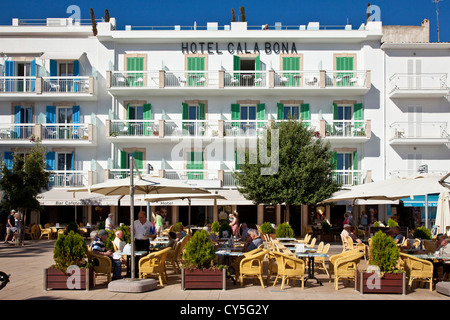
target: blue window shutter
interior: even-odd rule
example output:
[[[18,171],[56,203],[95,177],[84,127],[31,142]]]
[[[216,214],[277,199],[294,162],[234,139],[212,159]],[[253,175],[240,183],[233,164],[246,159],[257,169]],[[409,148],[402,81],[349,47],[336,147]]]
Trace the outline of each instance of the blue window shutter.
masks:
[[[16,106],[14,106],[14,123],[19,124],[21,123],[21,110],[22,110],[20,105]],[[14,126],[14,133],[16,138],[20,139],[21,137],[21,127],[19,126]]]
[[[15,62],[13,61],[8,61],[5,61],[5,76],[14,76],[15,74]],[[14,80],[12,79],[5,79],[6,83],[5,84],[5,91],[8,92],[14,92]]]
[[[73,63],[73,76],[77,76],[81,75],[79,73],[79,62],[78,60],[74,60]]]
[[[47,170],[55,170],[55,152],[48,152],[46,155],[46,160]]]
[[[80,123],[80,106],[78,105],[72,107],[72,119],[73,123]]]
[[[7,151],[5,152],[4,153],[4,159],[7,169],[11,170],[13,167],[14,160],[14,156],[13,152]]]
[[[74,151],[72,151],[71,156],[71,170],[75,170],[74,167]]]
[[[56,106],[47,106],[46,111],[46,123],[56,123]]]
[[[57,66],[57,61],[55,60],[50,60],[50,76],[56,76],[58,75]]]
[[[33,59],[30,64],[30,75],[31,77],[35,77],[36,75],[36,61],[37,60]],[[35,79],[31,79],[30,82],[30,88],[31,92],[34,92],[35,90]]]

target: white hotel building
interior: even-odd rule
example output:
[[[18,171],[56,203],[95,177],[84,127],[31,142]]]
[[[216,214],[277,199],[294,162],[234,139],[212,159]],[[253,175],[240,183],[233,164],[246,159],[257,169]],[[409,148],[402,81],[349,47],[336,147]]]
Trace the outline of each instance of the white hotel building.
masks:
[[[31,213],[26,221],[38,223],[73,221],[95,223],[113,211],[117,223],[129,223],[129,199],[67,192],[67,188],[87,185],[126,176],[128,170],[127,155],[132,154],[142,172],[179,180],[223,194],[229,200],[192,200],[192,224],[201,224],[214,221],[221,210],[238,210],[242,223],[259,224],[268,221],[278,224],[284,221],[284,206],[255,205],[238,194],[231,174],[238,166],[238,150],[254,146],[260,129],[291,115],[307,123],[326,141],[330,143],[337,163],[335,177],[345,185],[354,185],[412,173],[421,165],[427,165],[428,171],[443,173],[450,168],[449,130],[450,108],[447,80],[450,63],[448,43],[429,43],[427,21],[421,27],[383,26],[381,22],[368,22],[357,27],[327,28],[314,23],[288,28],[278,25],[267,30],[249,26],[244,22],[234,22],[226,26],[210,23],[205,27],[142,28],[126,26],[125,30],[115,30],[115,20],[97,23],[98,34],[94,37],[91,25],[81,25],[69,19],[46,19],[41,25],[29,24],[25,20],[13,19],[12,26],[0,26],[0,153],[9,166],[14,153],[26,153],[32,146],[31,137],[39,138],[47,149],[47,164],[52,173],[49,191],[42,194],[40,200],[45,209],[42,213]],[[291,209],[290,222],[298,236],[305,233],[314,222],[315,207],[303,205]],[[152,204],[151,211],[164,204],[170,209],[167,221],[187,223],[187,202],[180,201]],[[341,225],[348,203],[327,208],[327,216],[334,225]],[[368,208],[360,205],[359,210],[376,209],[379,220],[386,220],[392,213],[391,205],[375,204]],[[146,209],[146,202],[137,199],[136,212]]]

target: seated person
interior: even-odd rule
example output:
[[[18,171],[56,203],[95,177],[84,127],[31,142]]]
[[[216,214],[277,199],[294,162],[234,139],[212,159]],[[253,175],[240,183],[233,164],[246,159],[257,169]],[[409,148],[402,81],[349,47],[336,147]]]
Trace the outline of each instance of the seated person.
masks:
[[[179,224],[177,228],[177,239],[178,241],[182,239],[186,236],[186,233],[184,232],[184,228],[182,224]]]
[[[361,239],[359,239],[355,233],[356,228],[353,226],[350,227],[350,232],[349,236],[353,241],[354,244],[359,244],[363,243]]]
[[[177,242],[177,236],[175,232],[171,231],[170,233],[169,231],[169,244],[168,242],[167,247],[169,247],[174,248]]]
[[[404,237],[400,232],[400,228],[397,226],[396,226],[391,229],[392,235],[392,236],[394,239],[396,244],[399,246],[403,243]]]
[[[248,233],[249,229],[247,224],[245,222],[241,224],[241,231],[242,229],[241,235],[241,239],[239,240],[243,241],[247,241],[246,240]]]
[[[124,247],[125,247],[126,243],[123,239],[124,239],[124,234],[122,230],[117,230],[115,234],[115,238],[114,238],[113,242],[115,246],[118,250],[118,251],[122,252]]]
[[[244,252],[248,252],[258,248],[259,246],[263,244],[263,241],[260,236],[257,230],[255,229],[250,229],[248,232],[249,237],[247,237],[247,239],[244,245]]]
[[[110,258],[112,262],[113,274],[112,280],[116,280],[121,278],[121,260],[119,259],[113,259],[113,251],[106,248],[104,243],[108,237],[108,234],[106,230],[102,229],[101,229],[95,237],[91,244],[92,251],[96,254],[109,257]]]

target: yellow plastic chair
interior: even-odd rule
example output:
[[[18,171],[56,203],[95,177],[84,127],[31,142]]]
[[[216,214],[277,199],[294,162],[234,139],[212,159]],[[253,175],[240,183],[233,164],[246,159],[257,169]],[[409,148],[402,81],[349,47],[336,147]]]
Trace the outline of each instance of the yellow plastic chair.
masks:
[[[305,244],[306,245],[308,244],[311,238],[311,235],[310,234],[306,234],[304,238],[305,239],[296,240],[296,242]]]
[[[144,257],[139,260],[139,278],[156,277],[159,279],[159,282],[162,287],[164,286],[164,283],[167,283],[167,276],[165,264],[166,260],[167,254],[171,248],[165,248],[165,249],[151,253]]]
[[[293,282],[295,286],[295,280],[301,281],[302,285],[302,289],[304,289],[305,273],[305,261],[294,256],[288,255],[284,253],[276,251],[272,254],[276,256],[278,269],[277,272],[277,278],[275,279],[274,286],[280,276],[281,278],[281,289],[284,290],[284,283],[290,279],[294,280]]]
[[[334,274],[335,284],[335,289],[338,290],[338,281],[341,279],[355,279],[355,270],[357,270],[360,261],[365,254],[357,250],[350,250],[339,254],[331,256],[329,259],[329,281],[331,282],[333,273]]]
[[[190,240],[192,236],[188,234],[177,244],[178,249],[177,250],[176,254],[173,252],[169,251],[169,252],[166,258],[166,262],[169,262],[173,267],[176,273],[180,273],[181,269],[180,265],[183,262],[182,257],[183,253],[186,243]]]
[[[52,233],[51,229],[49,228],[42,228],[42,224],[41,226],[39,223],[40,235],[39,239],[43,239],[41,238],[45,237],[49,240],[51,239]]]
[[[430,261],[418,258],[412,255],[407,254],[403,253],[400,253],[400,257],[404,262],[404,266],[406,273],[406,275],[409,280],[409,286],[411,287],[413,281],[424,281],[429,283],[429,290],[432,291],[433,285],[433,263]]]
[[[259,279],[262,287],[264,288],[264,282],[262,277],[264,272],[263,267],[263,261],[265,257],[268,252],[265,248],[255,254],[252,254],[244,258],[240,261],[240,265],[239,269],[241,286],[245,285],[244,284],[244,278],[251,277]]]
[[[328,278],[330,275],[326,266],[325,259],[325,257],[315,257],[314,263],[315,267],[315,269],[325,270],[325,273],[326,271]],[[327,243],[320,252],[319,250],[318,252],[325,254],[327,254],[329,250],[331,244]]]
[[[107,256],[99,255],[92,251],[91,247],[88,247],[88,258],[89,262],[91,262],[93,266],[95,275],[95,281],[97,280],[97,276],[100,275],[106,275],[108,284],[111,281],[112,263],[111,259]]]
[[[325,242],[321,241],[318,246],[316,251],[317,253],[321,253],[324,248],[324,243]]]
[[[311,243],[307,244],[305,244],[305,246],[310,248],[314,248],[314,246],[316,242],[316,238],[314,238],[316,237],[312,238]]]

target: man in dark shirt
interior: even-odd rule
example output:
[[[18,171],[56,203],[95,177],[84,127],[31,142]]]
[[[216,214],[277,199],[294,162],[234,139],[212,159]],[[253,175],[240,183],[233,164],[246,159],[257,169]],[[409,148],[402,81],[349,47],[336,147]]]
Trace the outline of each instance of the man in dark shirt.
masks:
[[[10,235],[14,235],[13,236],[12,240],[14,240],[15,226],[15,216],[16,212],[13,208],[13,210],[11,210],[10,214],[7,219],[6,226],[6,234],[5,241],[3,242],[7,243]]]

